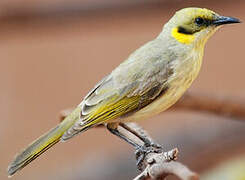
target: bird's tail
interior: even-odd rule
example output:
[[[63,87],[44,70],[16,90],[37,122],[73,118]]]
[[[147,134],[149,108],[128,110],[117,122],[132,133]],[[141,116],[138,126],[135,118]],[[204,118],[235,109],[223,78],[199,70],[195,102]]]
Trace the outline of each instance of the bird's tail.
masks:
[[[80,118],[80,111],[81,113],[80,107],[78,107],[57,126],[36,140],[32,143],[25,149],[19,154],[16,157],[13,162],[9,165],[8,169],[8,173],[10,177],[11,176],[17,171],[22,169],[23,168],[43,153],[54,145],[59,142],[63,134]]]

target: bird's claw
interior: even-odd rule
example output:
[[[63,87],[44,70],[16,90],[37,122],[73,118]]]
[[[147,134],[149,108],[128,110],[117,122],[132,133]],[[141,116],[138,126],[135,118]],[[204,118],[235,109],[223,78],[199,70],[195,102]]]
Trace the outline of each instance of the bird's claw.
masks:
[[[161,153],[163,152],[163,148],[158,144],[153,143],[151,144],[146,144],[137,148],[135,152],[136,156],[137,163],[136,164],[139,170],[142,171],[144,166],[143,167],[144,163],[143,165],[144,160],[147,155],[147,154],[152,153]]]

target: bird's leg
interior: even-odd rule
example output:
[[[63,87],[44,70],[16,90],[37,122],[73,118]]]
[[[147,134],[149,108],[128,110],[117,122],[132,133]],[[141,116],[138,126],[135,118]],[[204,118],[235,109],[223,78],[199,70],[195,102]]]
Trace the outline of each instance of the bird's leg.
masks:
[[[137,129],[131,127],[124,123],[109,123],[106,125],[108,130],[113,134],[119,137],[127,142],[132,145],[133,145],[136,150],[135,152],[136,156],[137,164],[138,169],[141,170],[143,169],[143,163],[145,158],[147,154],[152,153],[162,153],[163,151],[162,147],[154,142],[145,134],[141,132],[139,132],[140,130],[137,131]],[[142,141],[143,141],[144,144],[142,145],[139,144],[129,138],[129,137],[127,133],[126,135],[119,131],[118,127],[121,126],[123,129],[132,134]]]
[[[144,146],[148,146],[146,147],[150,146],[158,148],[162,147],[160,145],[156,143],[151,139],[144,133],[140,133],[140,132],[133,128],[132,128],[125,123],[119,123],[119,125],[136,136],[137,137],[142,141],[144,142]]]
[[[109,131],[113,134],[117,136],[130,144],[134,146],[135,150],[136,149],[140,148],[140,145],[130,139],[118,130],[118,123],[108,123],[106,126]]]
[[[125,123],[119,123],[119,125],[128,131],[133,134],[142,141],[145,143],[141,146],[139,146],[136,148],[135,155],[136,153],[137,166],[139,170],[142,170],[143,168],[143,162],[145,158],[146,155],[150,153],[161,153],[163,152],[163,148],[158,144],[153,141],[145,132],[140,132],[143,130],[138,129],[138,130],[129,126]]]

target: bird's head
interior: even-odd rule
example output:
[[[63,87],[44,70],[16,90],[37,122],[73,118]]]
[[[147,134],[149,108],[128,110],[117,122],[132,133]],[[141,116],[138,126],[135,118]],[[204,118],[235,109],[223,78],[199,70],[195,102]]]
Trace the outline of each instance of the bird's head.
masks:
[[[207,40],[221,25],[235,23],[239,23],[240,21],[238,19],[230,17],[222,16],[210,10],[201,8],[187,8],[177,11],[176,13],[165,26],[170,32],[172,37],[180,43],[185,44],[205,44]]]

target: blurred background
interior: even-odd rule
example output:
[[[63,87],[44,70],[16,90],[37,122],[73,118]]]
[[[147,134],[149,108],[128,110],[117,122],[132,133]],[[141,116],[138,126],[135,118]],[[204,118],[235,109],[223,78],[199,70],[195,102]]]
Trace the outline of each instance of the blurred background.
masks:
[[[158,35],[163,25],[177,10],[185,7],[194,6],[209,8],[223,15],[236,17],[244,21],[245,17],[245,0],[193,0],[187,1],[179,0],[57,0],[0,0],[0,111],[1,115],[0,138],[0,180],[7,179],[6,168],[17,152],[59,122],[59,111],[77,105],[92,87],[137,48]],[[149,120],[139,122],[154,138],[168,150],[175,147],[180,149],[179,160],[189,166],[189,168],[201,174],[202,179],[207,180],[219,179],[226,180],[236,179],[245,180],[245,122],[232,120],[203,113],[179,112],[165,112]],[[33,179],[72,179],[96,180],[117,179],[122,180],[131,179],[139,173],[136,169],[133,150],[130,146],[112,135],[103,128],[89,130],[65,143],[60,143],[15,175],[12,179],[22,180]],[[245,64],[244,57],[245,23],[223,27],[209,41],[206,48],[203,66],[200,75],[191,88],[194,91],[215,94],[224,94],[245,100],[244,68]]]

